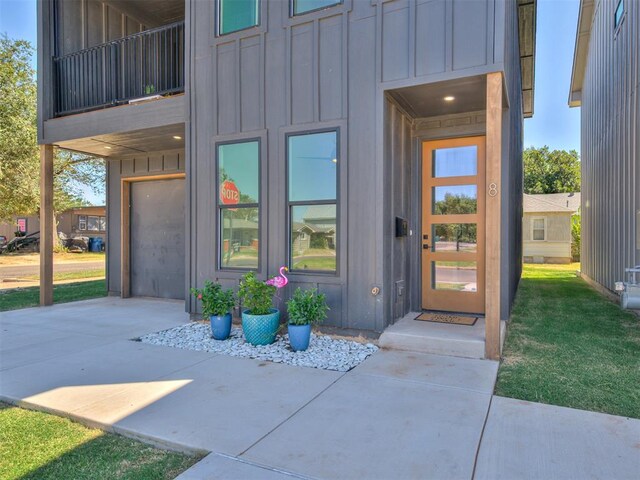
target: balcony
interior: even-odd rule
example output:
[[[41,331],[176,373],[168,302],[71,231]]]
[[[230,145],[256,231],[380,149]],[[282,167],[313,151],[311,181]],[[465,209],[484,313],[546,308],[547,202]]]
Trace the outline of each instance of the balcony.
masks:
[[[148,30],[65,55],[53,58],[54,86],[54,116],[59,117],[128,103],[133,100],[151,96],[163,96],[184,92],[184,20]]]

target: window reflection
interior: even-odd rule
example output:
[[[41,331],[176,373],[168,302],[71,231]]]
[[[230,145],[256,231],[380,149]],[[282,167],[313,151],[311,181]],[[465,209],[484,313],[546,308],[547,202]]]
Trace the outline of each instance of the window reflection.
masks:
[[[329,205],[291,206],[291,247],[292,269],[297,270],[324,271],[336,271],[336,234],[337,230],[336,215],[336,204]]]
[[[432,264],[432,288],[438,290],[444,290],[466,292],[477,292],[477,262],[473,261],[434,261]]]
[[[225,204],[249,204],[258,202],[259,178],[259,141],[254,141],[239,143],[218,145],[218,182],[220,194],[220,203]]]
[[[460,185],[458,186],[441,186],[433,187],[433,209],[432,213],[440,215],[467,214],[475,214],[477,211],[477,185]]]
[[[473,223],[465,224],[457,224],[436,224],[432,225],[432,233],[433,243],[432,250],[438,252],[463,252],[472,253],[477,251],[477,224]]]
[[[289,196],[290,202],[330,200],[336,199],[337,180],[337,132],[328,132],[290,136],[288,140]]]
[[[442,177],[471,176],[477,174],[477,145],[469,146],[439,149],[433,151],[433,177]]]
[[[221,210],[221,234],[222,238],[221,253],[221,266],[224,268],[258,268],[259,236],[258,208],[227,208]]]

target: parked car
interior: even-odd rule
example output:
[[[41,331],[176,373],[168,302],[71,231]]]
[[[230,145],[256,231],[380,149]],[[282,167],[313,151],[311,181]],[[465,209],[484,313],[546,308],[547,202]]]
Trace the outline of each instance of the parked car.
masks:
[[[4,246],[7,242],[7,237],[3,235],[0,235],[0,247]]]

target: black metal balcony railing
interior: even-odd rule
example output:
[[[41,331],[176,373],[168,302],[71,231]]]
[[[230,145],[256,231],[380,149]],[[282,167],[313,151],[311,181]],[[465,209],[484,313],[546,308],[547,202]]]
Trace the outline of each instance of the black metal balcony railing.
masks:
[[[61,116],[104,107],[118,105],[134,99],[152,95],[162,95],[184,91],[184,22],[182,21],[138,33],[53,59],[55,88],[56,95],[54,103],[55,116]]]

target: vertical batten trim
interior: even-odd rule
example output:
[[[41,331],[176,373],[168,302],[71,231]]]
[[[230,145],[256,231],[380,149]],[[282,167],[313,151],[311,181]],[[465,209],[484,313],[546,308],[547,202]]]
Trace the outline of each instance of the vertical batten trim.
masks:
[[[503,77],[501,72],[487,74],[486,109],[486,172],[485,205],[486,210],[485,249],[486,266],[485,275],[485,358],[496,360],[500,358],[501,279],[501,203],[502,189],[501,180],[503,96]]]

